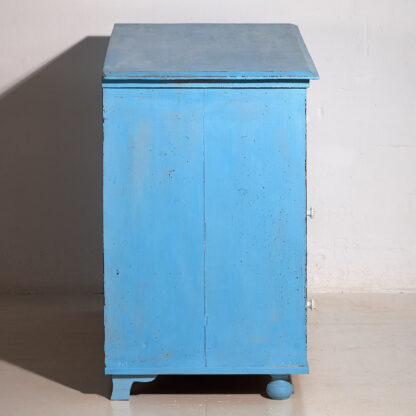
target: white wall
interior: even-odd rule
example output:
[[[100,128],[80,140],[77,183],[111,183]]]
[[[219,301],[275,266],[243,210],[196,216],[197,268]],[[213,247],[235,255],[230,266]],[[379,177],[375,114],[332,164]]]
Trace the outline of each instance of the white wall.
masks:
[[[78,43],[90,36],[109,36],[114,22],[289,22],[298,24],[322,79],[314,82],[308,92],[308,199],[317,212],[308,229],[309,287],[313,291],[416,291],[416,143],[414,94],[416,90],[416,24],[416,2],[411,0],[269,1],[213,0],[209,1],[171,0],[112,1],[108,0],[2,0],[0,19],[0,87],[4,128],[0,127],[3,165],[0,169],[4,206],[0,252],[3,264],[0,291],[100,291],[102,266],[101,247],[100,187],[99,84],[99,72],[107,39],[90,38],[91,42]]]

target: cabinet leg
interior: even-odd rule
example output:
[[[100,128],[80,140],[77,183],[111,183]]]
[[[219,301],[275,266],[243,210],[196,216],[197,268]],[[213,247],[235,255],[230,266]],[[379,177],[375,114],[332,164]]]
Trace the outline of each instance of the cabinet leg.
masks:
[[[288,399],[293,392],[293,387],[288,375],[271,375],[271,380],[268,384],[266,389],[268,396],[272,399],[279,400]]]
[[[157,376],[156,375],[136,376],[125,376],[121,375],[112,377],[113,385],[111,400],[129,400],[130,396],[130,392],[133,382],[150,382],[154,380]]]

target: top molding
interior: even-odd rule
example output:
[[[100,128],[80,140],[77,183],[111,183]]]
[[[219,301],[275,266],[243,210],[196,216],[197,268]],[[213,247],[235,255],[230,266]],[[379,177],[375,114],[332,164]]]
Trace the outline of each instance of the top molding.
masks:
[[[103,70],[103,81],[163,81],[186,80],[193,81],[216,80],[220,81],[233,80],[237,81],[296,80],[318,79],[319,75],[309,54],[297,26],[290,24],[115,24],[109,44]]]

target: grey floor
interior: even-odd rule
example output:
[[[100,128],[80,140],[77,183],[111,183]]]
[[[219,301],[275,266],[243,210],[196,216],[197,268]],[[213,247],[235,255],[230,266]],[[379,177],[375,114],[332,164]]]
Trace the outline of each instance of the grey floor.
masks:
[[[266,376],[165,376],[148,385],[134,385],[130,402],[112,402],[108,399],[111,388],[111,380],[103,374],[103,299],[101,295],[69,296],[48,296],[36,295],[0,297],[0,416],[51,415],[165,415],[170,416],[259,415],[338,415],[399,415],[416,415],[416,295],[359,295],[320,295],[314,296],[318,309],[308,313],[308,334],[310,375],[293,376],[295,394],[289,400],[278,402],[265,397]]]

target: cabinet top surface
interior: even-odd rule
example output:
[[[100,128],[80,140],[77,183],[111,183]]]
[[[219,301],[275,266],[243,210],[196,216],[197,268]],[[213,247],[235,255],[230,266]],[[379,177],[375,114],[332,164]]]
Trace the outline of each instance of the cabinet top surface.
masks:
[[[204,80],[215,79],[224,80],[228,79],[251,80],[294,79],[318,79],[318,74],[301,36],[297,26],[290,24],[115,24],[108,48],[103,71],[103,80],[156,80],[191,79]]]

